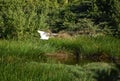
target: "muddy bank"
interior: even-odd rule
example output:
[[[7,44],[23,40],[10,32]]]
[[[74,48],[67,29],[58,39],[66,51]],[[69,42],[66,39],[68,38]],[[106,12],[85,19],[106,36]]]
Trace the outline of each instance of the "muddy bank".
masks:
[[[70,54],[63,52],[59,52],[51,54],[46,54],[46,57],[52,59],[53,59],[58,62],[68,64],[81,64],[93,62],[102,62],[113,63],[120,64],[120,57],[118,56],[112,56],[109,54],[104,53],[104,52],[92,54],[86,55],[80,55],[78,60],[78,57],[74,54]]]

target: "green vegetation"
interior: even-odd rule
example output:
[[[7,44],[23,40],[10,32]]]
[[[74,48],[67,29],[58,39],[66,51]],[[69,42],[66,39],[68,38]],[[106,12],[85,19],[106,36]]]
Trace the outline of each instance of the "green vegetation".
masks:
[[[120,0],[0,0],[0,81],[119,81],[120,79],[120,21]],[[42,30],[60,34],[63,35],[63,37],[58,35],[58,37],[53,37],[46,41],[39,39],[39,35],[36,30]],[[64,34],[66,34],[65,38]]]
[[[120,17],[120,9],[119,4],[120,6],[120,1],[118,0],[108,0],[110,1],[104,0],[105,1],[97,0],[59,0],[40,0],[0,0],[0,38],[14,38],[23,39],[30,37],[30,36],[35,37],[37,36],[36,30],[40,29],[41,30],[49,30],[53,32],[58,32],[62,31],[69,32],[76,32],[83,31],[87,30],[89,34],[90,33],[98,33],[98,31],[101,32],[106,35],[110,35],[115,37],[119,37],[120,35],[120,23],[119,25]]]
[[[83,65],[79,65],[75,66],[76,65],[71,65],[59,64],[61,63],[57,61],[53,59],[53,60],[50,59],[45,55],[49,53],[53,54],[56,53],[60,51],[63,51],[69,54],[75,55],[76,56],[75,61],[76,59],[79,63],[78,59],[79,60],[84,58],[80,58],[78,57],[97,54],[101,53],[102,54],[103,53],[107,55],[114,56],[112,57],[117,56],[119,57],[120,49],[119,51],[120,46],[119,45],[120,41],[119,40],[115,38],[99,36],[98,37],[94,37],[78,36],[80,37],[69,39],[51,38],[50,40],[46,41],[41,40],[37,39],[33,40],[34,39],[28,40],[0,40],[0,80],[5,80],[14,81],[18,80],[27,81],[31,80],[34,81],[89,81],[96,81],[94,80],[100,81],[104,81],[108,80],[113,81],[117,79],[119,75],[119,72],[116,65],[115,64],[99,63],[87,63]],[[101,61],[99,60],[97,59],[97,61]]]
[[[79,54],[87,55],[92,54],[105,52],[103,53],[108,54],[114,56],[120,56],[120,45],[119,47],[120,40],[119,40],[115,38],[99,36],[97,37],[93,37],[79,36],[79,37],[71,39],[67,40],[69,39],[52,38],[50,40],[46,41],[40,40],[39,39],[31,40],[33,39],[29,40],[23,40],[25,41],[17,40],[0,40],[0,50],[1,56],[7,55],[24,56],[36,56],[36,57],[40,55],[40,56],[44,54],[57,52],[58,51],[62,51],[62,50],[64,51],[73,53],[73,54],[78,51]]]
[[[5,80],[14,81],[18,80],[21,81],[97,81],[95,80],[100,81],[100,80],[105,81],[109,79],[110,81],[114,81],[114,80],[116,81],[118,77],[118,71],[115,67],[115,66],[110,64],[104,63],[94,63],[86,65],[81,67],[81,66],[66,65],[60,64],[49,64],[45,63],[31,62],[24,62],[26,63],[20,62],[2,62],[2,64],[0,60],[1,69],[0,67],[0,80],[4,80],[7,81]],[[99,67],[100,66],[102,67]]]

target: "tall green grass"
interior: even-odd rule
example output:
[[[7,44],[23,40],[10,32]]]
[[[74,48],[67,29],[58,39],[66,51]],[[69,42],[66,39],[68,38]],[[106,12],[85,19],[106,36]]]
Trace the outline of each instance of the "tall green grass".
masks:
[[[118,39],[113,38],[109,37],[95,37],[97,38],[92,37],[80,36],[72,39],[68,39],[52,38],[51,39],[47,41],[35,39],[25,40],[0,40],[0,81],[108,81],[106,80],[113,81],[117,81],[118,75],[119,77],[119,72],[117,68],[113,65],[104,63],[90,63],[82,65],[83,66],[77,65],[73,65],[57,64],[59,63],[54,64],[55,62],[49,59],[45,56],[45,54],[50,53],[52,54],[57,52],[59,51],[63,51],[71,53],[77,56],[83,55],[89,55],[96,54],[100,52],[105,52],[105,54],[109,54],[115,56],[120,56],[120,45],[119,47],[120,40]]]
[[[87,77],[85,76],[89,76],[85,74],[87,73],[83,73],[85,72],[81,70],[83,69],[80,67],[77,68],[73,66],[71,66],[60,64],[49,64],[45,63],[31,62],[24,62],[26,63],[21,62],[17,62],[11,63],[7,62],[3,62],[1,63],[0,61],[0,80],[3,81],[9,80],[10,81],[87,81]],[[78,73],[80,74],[82,75],[78,75]],[[88,78],[91,79],[91,78],[92,77]],[[77,72],[77,76],[76,74]],[[83,78],[80,78],[81,77]]]
[[[7,80],[12,81],[105,81],[107,80],[112,81],[116,81],[117,77],[119,76],[118,73],[118,72],[114,65],[103,63],[95,63],[89,64],[82,66],[65,65],[63,64],[52,64],[44,63],[32,62],[20,63],[22,62],[11,63],[7,63],[3,62],[5,63],[0,63],[0,81],[9,81]],[[99,64],[99,68],[98,66]]]
[[[105,36],[107,37],[99,36],[97,37],[93,38],[95,37],[90,38],[86,37],[82,38],[82,41],[79,37],[77,41],[81,41],[82,46],[83,50],[83,53],[86,54],[92,54],[101,52],[105,52],[106,53],[114,56],[118,55],[119,57],[120,53],[120,44],[119,46],[120,40],[119,39],[111,38],[113,37],[109,37]]]
[[[72,39],[65,39],[55,38],[51,38],[51,39],[46,41],[37,39],[35,40],[30,39],[32,40],[0,40],[0,55],[1,57],[6,56],[16,56],[20,58],[23,57],[21,58],[31,59],[31,60],[33,59],[38,61],[39,60],[44,57],[45,54],[50,53],[48,54],[52,53],[51,54],[59,51],[63,51],[71,53],[75,55],[78,60],[80,56],[96,54],[101,53],[107,54],[113,56],[120,56],[120,40],[118,39],[117,39],[110,37],[105,37],[99,36],[101,37],[94,37],[80,36]]]
[[[51,47],[48,43],[44,43],[47,41],[42,41],[38,40],[40,41],[36,41],[32,40],[34,41],[29,40],[25,41],[27,40],[22,41],[18,40],[20,41],[14,40],[8,40],[10,41],[6,40],[0,40],[0,58],[7,59],[12,59],[16,60],[18,59],[29,60],[38,61],[42,61],[44,58],[45,60],[45,58],[44,54],[48,53],[53,52],[57,49],[53,47]]]
[[[109,54],[115,56],[119,56],[120,54],[120,44],[119,46],[120,42],[120,39],[112,38],[113,37],[109,37],[105,36],[107,37],[100,36],[96,37],[81,36],[71,39],[58,39],[60,40],[56,39],[52,39],[49,41],[47,42],[53,45],[51,46],[55,46],[57,48],[64,50],[73,51],[73,52],[77,51],[82,54],[84,55],[88,54],[92,54],[102,52],[106,52],[104,53]]]

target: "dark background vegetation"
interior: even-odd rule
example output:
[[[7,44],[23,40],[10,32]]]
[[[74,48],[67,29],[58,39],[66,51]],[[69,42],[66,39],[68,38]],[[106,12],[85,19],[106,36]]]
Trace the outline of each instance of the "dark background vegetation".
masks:
[[[101,32],[106,35],[110,35],[116,37],[120,37],[120,1],[118,0],[0,0],[0,38],[16,38],[21,39],[31,37],[29,36],[33,37],[37,36],[36,30],[40,29],[41,30],[49,30],[53,32],[58,32],[62,31],[69,32],[79,32],[79,31],[88,29],[90,33],[94,31],[97,32]]]
[[[0,81],[120,81],[120,0],[0,0]],[[36,30],[43,30],[49,32],[57,33],[61,34],[61,38],[59,35],[48,40],[47,41],[39,40],[39,35]]]

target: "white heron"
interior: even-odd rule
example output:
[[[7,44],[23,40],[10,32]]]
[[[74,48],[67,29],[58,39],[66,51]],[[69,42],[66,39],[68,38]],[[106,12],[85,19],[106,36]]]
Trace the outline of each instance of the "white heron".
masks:
[[[38,30],[38,34],[39,33],[41,38],[40,39],[44,40],[48,40],[49,38],[50,33],[49,33],[42,31]]]

